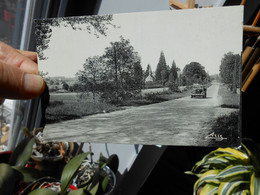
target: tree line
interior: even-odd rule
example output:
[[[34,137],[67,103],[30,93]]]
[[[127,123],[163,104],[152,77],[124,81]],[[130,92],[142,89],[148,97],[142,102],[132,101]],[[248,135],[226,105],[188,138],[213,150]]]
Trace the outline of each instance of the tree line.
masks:
[[[232,52],[225,53],[221,61],[220,70],[219,68],[220,73],[221,81],[228,86],[228,87],[231,91],[236,92],[236,88],[240,88],[241,76],[241,55],[237,54],[233,54]]]
[[[163,51],[161,51],[158,63],[155,72],[152,72],[150,65],[148,63],[146,71],[142,70],[141,59],[138,53],[134,49],[129,40],[121,36],[119,41],[111,42],[109,46],[105,48],[104,53],[102,56],[97,55],[88,57],[83,65],[83,70],[80,70],[77,74],[79,84],[78,86],[81,92],[92,92],[94,103],[97,99],[97,97],[102,99],[110,103],[119,103],[137,96],[139,95],[142,89],[153,86],[160,87],[168,87],[173,91],[177,91],[179,85],[191,85],[194,83],[205,83],[209,81],[209,76],[202,65],[197,62],[192,62],[186,65],[182,72],[179,76],[180,68],[177,67],[174,59],[171,66],[167,65]],[[153,78],[147,84],[146,79],[149,76]]]
[[[191,86],[195,83],[200,84],[208,84],[212,79],[220,81],[228,86],[230,90],[235,91],[240,86],[241,56],[230,52],[224,54],[219,67],[219,74],[209,76],[202,65],[197,62],[192,62],[186,65],[182,71],[176,65],[174,59],[171,66],[167,65],[163,51],[161,52],[156,70],[153,72],[149,63],[145,71],[142,69],[141,62],[141,58],[131,45],[130,41],[121,37],[119,42],[111,42],[109,46],[105,48],[104,55],[100,56],[94,56],[88,57],[83,65],[83,69],[77,73],[77,82],[60,80],[45,79],[51,87],[50,91],[56,91],[63,90],[73,92],[78,92],[85,93],[92,92],[94,101],[99,97],[111,103],[116,103],[123,101],[140,94],[141,90],[145,88],[158,87],[167,87],[174,92],[178,91],[178,86]],[[152,77],[149,80],[147,79],[148,77]],[[45,76],[42,72],[42,76]]]

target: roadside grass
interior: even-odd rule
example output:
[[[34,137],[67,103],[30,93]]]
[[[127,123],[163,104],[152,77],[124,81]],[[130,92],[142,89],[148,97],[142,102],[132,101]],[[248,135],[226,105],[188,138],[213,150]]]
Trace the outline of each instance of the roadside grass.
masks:
[[[226,108],[239,108],[240,104],[240,94],[237,94],[233,93],[227,89],[227,86],[223,84],[221,84],[219,89],[218,94],[222,99],[222,103],[221,107]]]
[[[174,93],[167,90],[163,90],[165,91],[159,91],[157,92],[153,91],[148,93],[144,93],[141,95],[137,97],[123,102],[120,106],[139,106],[153,104],[176,99],[188,96],[190,95],[190,91],[185,91],[181,93],[174,92]]]
[[[108,104],[104,102],[100,102],[98,101],[94,104],[91,96],[83,99],[78,98],[76,94],[72,94],[69,93],[65,94],[51,95],[51,98],[50,103],[46,110],[46,123],[49,124],[58,122],[66,120],[69,120],[81,118],[81,117],[94,114],[111,112],[116,110],[120,110],[121,108]]]
[[[82,96],[76,93],[62,93],[58,94],[58,93],[50,95],[50,101],[49,105],[46,110],[46,123],[49,124],[67,120],[78,119],[90,115],[101,113],[107,113],[115,111],[125,109],[122,107],[133,106],[139,106],[152,104],[175,99],[187,96],[191,93],[188,91],[181,93],[173,93],[166,90],[164,91],[146,93],[137,97],[123,102],[118,105],[109,104],[103,101],[99,101],[97,97],[95,103],[93,102],[93,98],[92,94],[86,94]]]
[[[235,111],[231,113],[230,114],[221,116],[215,119],[215,121],[213,121],[212,130],[217,133],[224,133],[222,132],[229,134],[232,132],[237,130],[238,129],[239,119],[239,111]]]
[[[230,146],[232,145],[236,145],[234,144],[238,143],[238,139],[241,135],[240,136],[241,127],[239,127],[240,123],[239,121],[240,119],[240,113],[239,111],[235,111],[231,113],[226,115],[221,116],[215,119],[211,122],[212,126],[211,128],[212,132],[213,132],[218,135],[222,135],[224,137],[228,138],[227,140],[223,140],[226,141]],[[223,141],[222,142],[223,144]]]
[[[225,84],[220,84],[218,94],[221,98],[222,104],[219,106],[222,108],[229,108],[237,110],[235,111],[234,111],[229,114],[224,115],[217,118],[212,121],[211,122],[211,131],[218,135],[222,135],[224,137],[228,138],[227,140],[223,140],[222,143],[223,145],[226,141],[226,144],[231,145],[229,146],[234,145],[238,143],[238,137],[240,137],[240,135],[239,131],[241,130],[239,126],[240,124],[240,111],[238,110],[240,107],[240,94],[237,94],[230,91]]]

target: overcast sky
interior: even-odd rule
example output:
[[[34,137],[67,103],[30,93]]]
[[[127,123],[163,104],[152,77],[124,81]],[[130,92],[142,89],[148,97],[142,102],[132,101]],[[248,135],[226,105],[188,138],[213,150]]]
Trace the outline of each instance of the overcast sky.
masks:
[[[39,68],[43,71],[48,72],[50,76],[59,76],[74,77],[79,70],[83,69],[83,65],[86,59],[91,56],[100,55],[104,54],[104,49],[110,45],[110,42],[120,40],[120,34],[126,39],[129,39],[131,44],[141,57],[143,69],[145,70],[148,64],[150,64],[154,72],[158,63],[161,51],[165,53],[166,62],[170,67],[174,59],[177,66],[182,70],[184,66],[192,62],[199,62],[209,74],[217,74],[219,71],[219,65],[224,54],[230,51],[236,54],[241,54],[242,48],[242,30],[243,8],[239,6],[232,7],[211,8],[184,10],[161,11],[125,14],[114,14],[112,23],[121,28],[109,28],[107,36],[100,36],[98,39],[95,35],[90,34],[85,31],[73,30],[69,27],[53,28],[53,33],[50,40],[49,49],[45,51],[45,55],[49,58],[47,60],[39,61]]]

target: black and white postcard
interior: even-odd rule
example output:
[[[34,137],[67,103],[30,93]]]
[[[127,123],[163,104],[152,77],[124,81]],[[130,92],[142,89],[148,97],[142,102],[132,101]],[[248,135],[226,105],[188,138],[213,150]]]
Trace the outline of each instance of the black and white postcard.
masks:
[[[243,7],[239,6],[228,7],[132,13],[122,14],[45,19],[35,21],[36,40],[40,73],[45,79],[49,89],[50,97],[49,104],[46,110],[46,124],[43,137],[47,140],[57,140],[98,143],[114,143],[160,145],[213,146],[236,146],[240,144],[241,121],[240,106],[240,87],[243,22]]]

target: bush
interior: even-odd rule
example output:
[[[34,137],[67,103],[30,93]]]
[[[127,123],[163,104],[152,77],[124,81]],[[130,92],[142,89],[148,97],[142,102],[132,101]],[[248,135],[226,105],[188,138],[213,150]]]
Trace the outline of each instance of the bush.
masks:
[[[148,93],[144,95],[144,98],[152,102],[153,103],[158,103],[163,101],[167,101],[168,100],[159,96],[159,93]]]
[[[95,104],[86,100],[82,99],[78,99],[78,101],[72,103],[64,104],[56,103],[56,105],[49,106],[46,110],[46,123],[50,124],[51,123],[60,122],[60,121],[76,119],[80,118],[84,116],[100,113],[109,112],[120,109],[112,105],[110,105],[104,102],[96,102]],[[53,104],[53,103],[54,102],[50,103]]]
[[[169,87],[169,90],[173,92],[179,92],[178,85],[175,83],[167,83],[167,87]]]
[[[227,139],[222,141],[222,144],[227,144],[231,146],[233,145],[236,146],[239,144],[240,131],[238,130],[240,129],[239,124],[239,112],[237,111],[235,112],[233,112],[228,115],[221,116],[216,119],[213,121],[212,130],[215,134],[222,135],[222,137],[227,138],[229,139]],[[210,142],[209,145],[214,144],[213,142]]]
[[[145,85],[145,89],[161,88],[162,86],[161,82],[153,82],[149,81],[151,82],[146,82]]]
[[[49,103],[49,107],[54,107],[59,106],[64,104],[63,101],[53,101]]]
[[[225,132],[230,133],[228,132],[236,131],[238,128],[239,112],[233,112],[228,115],[221,116],[217,118],[213,124],[212,129],[213,130],[216,132]]]

